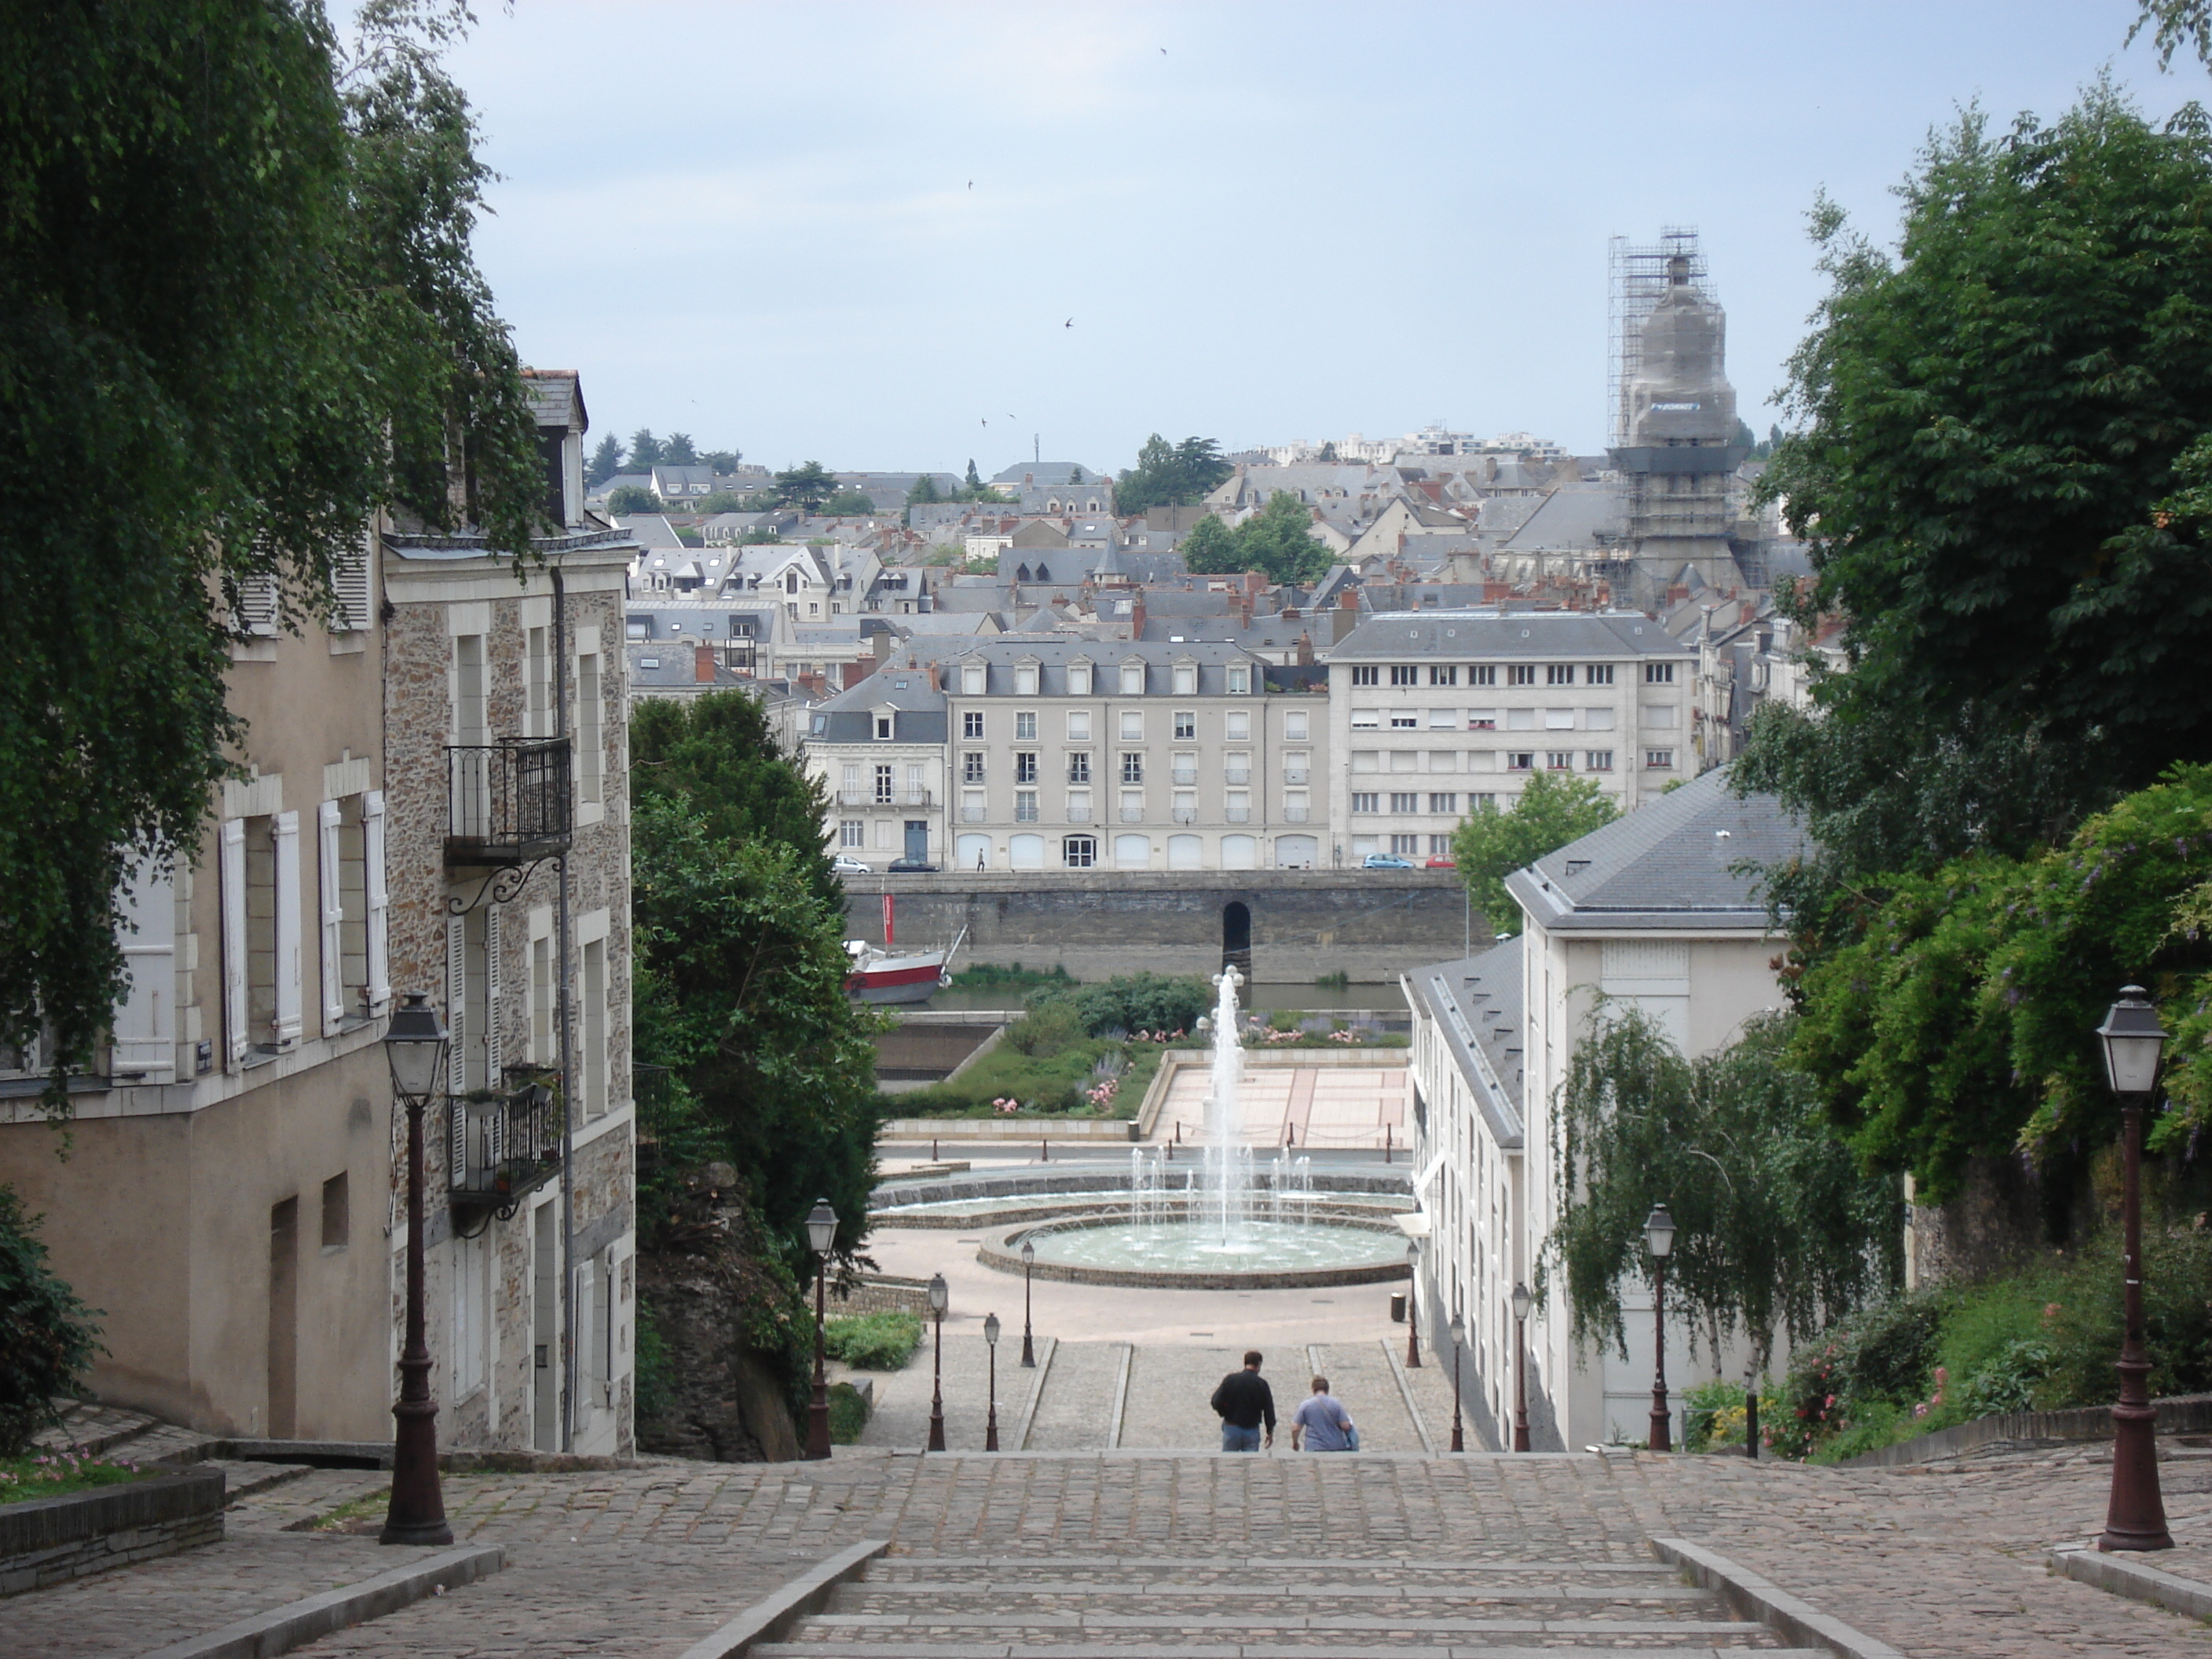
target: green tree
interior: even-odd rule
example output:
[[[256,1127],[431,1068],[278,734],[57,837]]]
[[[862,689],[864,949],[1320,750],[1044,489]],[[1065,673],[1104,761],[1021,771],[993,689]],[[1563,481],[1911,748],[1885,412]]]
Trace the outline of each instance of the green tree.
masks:
[[[35,1237],[41,1218],[26,1215],[13,1188],[0,1184],[0,1458],[21,1455],[37,1431],[57,1420],[54,1401],[75,1395],[99,1346],[97,1317],[49,1267],[46,1246]]]
[[[659,496],[649,488],[635,485],[623,485],[610,493],[607,504],[609,512],[617,516],[659,514],[665,508]]]
[[[622,471],[623,450],[617,440],[611,434],[603,437],[586,465],[586,480],[588,487],[595,489]]]
[[[1328,549],[1312,536],[1313,514],[1294,491],[1283,490],[1273,493],[1265,507],[1234,532],[1240,568],[1261,570],[1275,583],[1311,582],[1326,574],[1333,557]]]
[[[1209,514],[1200,520],[1182,538],[1179,547],[1188,570],[1194,574],[1226,574],[1243,568],[1235,536],[1218,517]]]
[[[1188,505],[1197,501],[1230,476],[1233,469],[1221,458],[1218,441],[1193,436],[1174,446],[1155,432],[1140,448],[1136,466],[1121,473],[1115,485],[1116,509],[1123,514],[1140,514],[1155,506]]]
[[[666,459],[662,442],[647,428],[641,428],[633,434],[629,443],[629,465],[632,471],[646,471],[654,465],[663,464]]]
[[[356,550],[378,509],[442,528],[471,520],[505,552],[525,555],[544,499],[534,424],[512,343],[495,315],[470,244],[483,181],[469,106],[437,61],[458,16],[377,0],[356,14],[356,45],[342,56],[320,7],[276,0],[258,7],[6,8],[0,20],[0,432],[20,477],[68,475],[70,511],[27,486],[0,491],[0,592],[43,625],[23,633],[0,674],[0,1042],[23,1043],[48,1026],[55,1073],[87,1066],[125,982],[115,896],[125,872],[147,860],[167,866],[198,849],[210,787],[229,772],[247,734],[224,703],[234,617],[245,584],[275,583],[289,621],[328,605],[333,561]]]
[[[1509,811],[1486,806],[1461,822],[1452,835],[1453,858],[1474,907],[1495,932],[1501,923],[1517,929],[1519,911],[1503,885],[1506,875],[1613,821],[1620,812],[1595,780],[1545,771],[1533,774]]]
[[[926,471],[919,476],[915,483],[908,494],[906,500],[908,506],[938,504],[942,499],[932,475]]]
[[[2185,46],[2208,67],[2212,67],[2212,0],[2141,0],[2141,12],[2124,39],[2130,45],[2146,26],[2154,26],[2154,40],[2160,70],[2169,70],[2172,55]]]
[[[1668,1301],[1714,1353],[1739,1330],[1749,1340],[1753,1372],[1767,1370],[1778,1332],[1798,1343],[1901,1280],[1901,1213],[1894,1181],[1865,1175],[1825,1121],[1815,1089],[1788,1065],[1788,1017],[1755,1016],[1734,1048],[1687,1060],[1645,1013],[1632,1006],[1604,1005],[1573,1051],[1556,1121],[1559,1219],[1547,1243],[1540,1278],[1559,1277],[1570,1299],[1574,1340],[1594,1348],[1609,1340],[1626,1356],[1620,1286],[1644,1269],[1644,1223],[1655,1203],[1668,1204],[1678,1230],[1667,1273]]]
[[[774,475],[775,497],[779,505],[795,506],[811,513],[818,511],[839,487],[835,477],[817,461],[811,461]]]
[[[1339,462],[1338,453],[1332,440],[1322,445],[1316,459],[1321,464],[1335,465]]]
[[[683,704],[659,699],[639,703],[630,726],[632,799],[668,798],[702,819],[706,833],[720,842],[770,842],[789,851],[814,894],[825,900],[842,896],[830,867],[824,828],[830,801],[822,784],[800,770],[780,745],[762,702],[747,691],[710,692]]]
[[[695,465],[699,464],[699,459],[690,435],[683,432],[672,434],[663,444],[661,459],[663,464],[672,465]]]
[[[757,524],[746,529],[741,538],[741,545],[756,545],[778,543],[782,539],[776,526]]]
[[[702,451],[699,455],[699,463],[708,466],[714,474],[720,476],[733,476],[743,459],[741,452],[733,449]]]
[[[975,460],[971,457],[968,462],[963,483],[965,489],[971,491],[981,490],[983,487]]]
[[[711,492],[698,501],[695,511],[708,515],[743,511],[743,497],[735,492],[726,490],[715,490]]]
[[[1898,258],[1886,258],[1823,201],[1813,219],[1831,289],[1790,366],[1788,401],[1799,428],[1781,441],[1761,483],[1809,546],[1814,580],[1788,599],[1800,621],[1840,615],[1850,672],[1815,678],[1816,720],[1770,714],[1754,724],[1739,785],[1777,788],[1832,852],[1816,870],[1826,888],[1800,915],[1832,924],[1847,884],[1880,897],[1881,872],[1923,872],[1976,848],[2015,853],[2154,777],[2172,759],[2212,757],[2212,708],[2184,665],[2212,659],[2212,586],[2203,579],[2211,542],[2182,497],[2208,467],[2197,445],[2212,424],[2212,132],[2194,115],[2155,128],[2101,82],[2053,125],[2023,117],[1999,139],[1976,111],[1931,141],[1908,185]],[[1856,836],[1850,862],[1834,849]]]
[[[872,495],[866,491],[856,488],[840,487],[823,501],[819,509],[822,514],[831,516],[864,516],[874,514],[877,510]]]

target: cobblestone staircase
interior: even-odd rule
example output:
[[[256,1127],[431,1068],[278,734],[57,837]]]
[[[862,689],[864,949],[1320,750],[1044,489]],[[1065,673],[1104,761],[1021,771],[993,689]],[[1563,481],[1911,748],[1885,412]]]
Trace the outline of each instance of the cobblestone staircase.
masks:
[[[1797,1653],[1764,1626],[1735,1620],[1713,1595],[1683,1584],[1662,1565],[1593,1560],[1230,1558],[1144,1559],[1093,1555],[1055,1557],[884,1556],[837,1591],[828,1609],[801,1620],[783,1641],[748,1650],[760,1659],[1232,1659],[1329,1655],[1330,1659],[1565,1658],[1574,1654],[1678,1658],[1736,1650]]]

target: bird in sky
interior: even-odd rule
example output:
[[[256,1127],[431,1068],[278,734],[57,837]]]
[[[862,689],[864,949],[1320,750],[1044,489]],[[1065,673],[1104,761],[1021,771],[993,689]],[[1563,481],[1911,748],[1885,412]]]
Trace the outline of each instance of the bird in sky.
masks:
[[[1066,328],[1072,329],[1073,325],[1073,318],[1067,319],[1064,325]]]
[[[1013,420],[1018,418],[1017,416],[1010,413],[1006,417],[1010,420]]]
[[[967,182],[967,189],[972,191],[974,181],[971,179]]]

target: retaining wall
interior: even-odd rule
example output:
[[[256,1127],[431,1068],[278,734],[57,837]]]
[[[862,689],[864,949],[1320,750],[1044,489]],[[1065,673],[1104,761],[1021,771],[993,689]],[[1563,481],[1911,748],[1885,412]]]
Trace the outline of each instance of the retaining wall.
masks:
[[[193,1471],[0,1507],[0,1595],[11,1595],[221,1540],[224,1534],[225,1476],[220,1468]]]

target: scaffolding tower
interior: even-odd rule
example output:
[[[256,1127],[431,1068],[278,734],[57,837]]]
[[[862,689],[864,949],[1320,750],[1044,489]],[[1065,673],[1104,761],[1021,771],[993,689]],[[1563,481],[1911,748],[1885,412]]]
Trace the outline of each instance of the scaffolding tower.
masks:
[[[1632,441],[1628,429],[1630,389],[1640,369],[1643,321],[1667,291],[1668,262],[1677,256],[1687,259],[1689,279],[1706,298],[1717,302],[1696,226],[1663,226],[1656,244],[1634,246],[1625,235],[1609,239],[1608,386],[1610,417],[1608,447],[1623,447]]]

